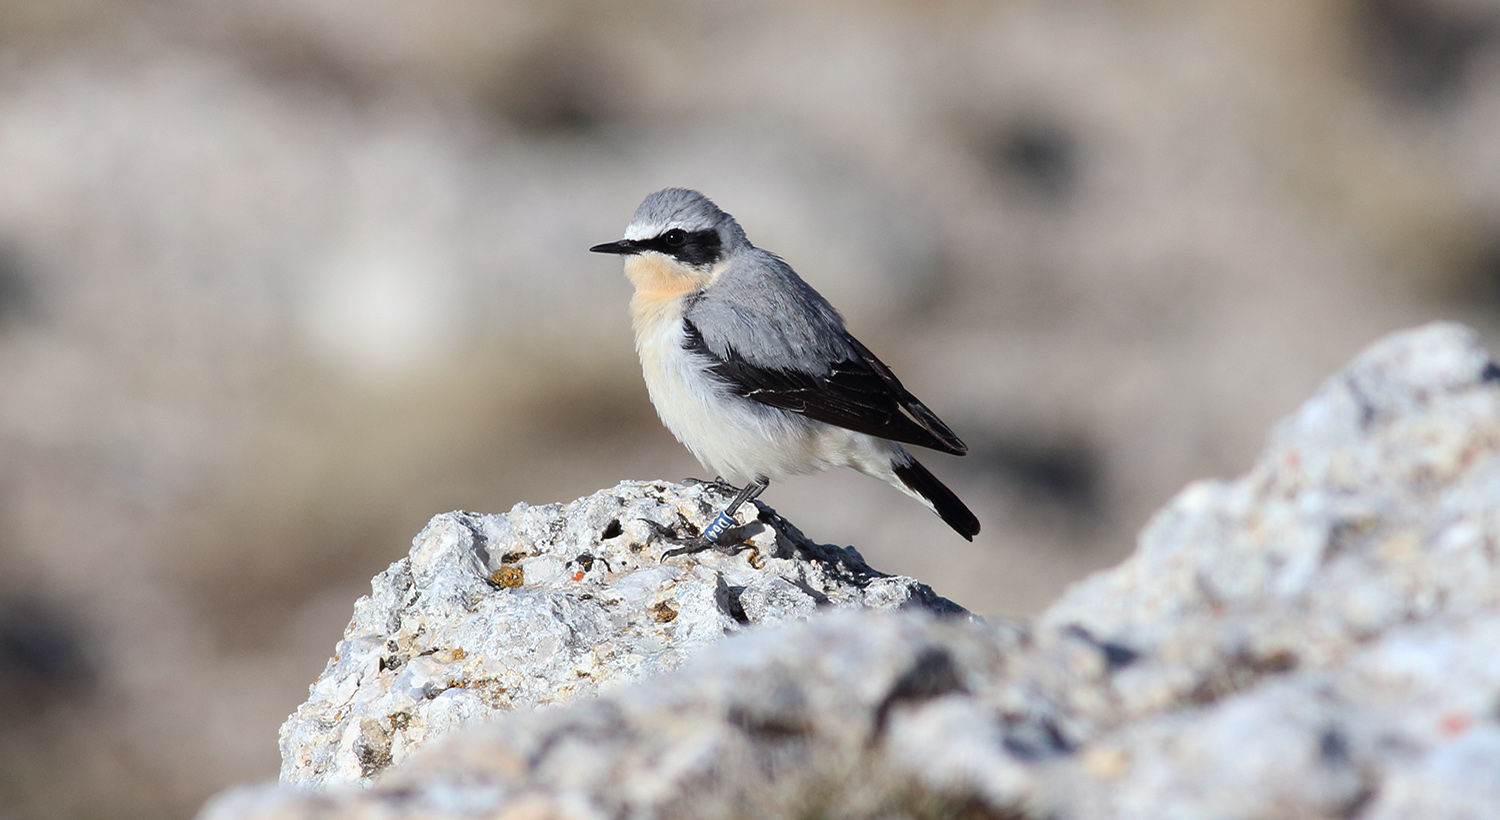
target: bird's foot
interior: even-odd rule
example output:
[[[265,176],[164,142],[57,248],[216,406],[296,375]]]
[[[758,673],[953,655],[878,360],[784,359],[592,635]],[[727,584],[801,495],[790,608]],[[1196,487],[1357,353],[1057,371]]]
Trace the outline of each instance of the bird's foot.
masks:
[[[739,491],[739,488],[731,484],[720,476],[715,476],[714,480],[705,480],[692,477],[684,478],[681,483],[688,486],[703,485],[707,485],[721,492],[730,493],[735,493]]]
[[[745,551],[757,549],[749,540],[761,531],[765,525],[756,520],[746,524],[719,529],[715,537],[710,537],[713,528],[701,535],[684,537],[671,528],[647,519],[642,519],[657,540],[676,545],[663,553],[663,559],[679,555],[694,554],[710,550],[733,556]]]

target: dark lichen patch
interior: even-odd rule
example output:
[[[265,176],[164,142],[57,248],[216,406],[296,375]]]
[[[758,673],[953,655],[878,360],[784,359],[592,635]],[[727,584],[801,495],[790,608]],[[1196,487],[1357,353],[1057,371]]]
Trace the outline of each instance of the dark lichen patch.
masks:
[[[621,523],[618,519],[612,519],[606,526],[601,534],[601,540],[606,540],[620,536],[623,532],[623,527]]]
[[[521,560],[526,557],[525,553],[518,551],[512,551],[503,554],[501,558],[502,564],[512,564]]]
[[[361,739],[353,744],[352,749],[359,763],[363,777],[372,777],[392,764],[392,756],[388,737],[383,729],[371,721],[368,727],[371,731],[366,731]]]
[[[656,622],[662,624],[669,623],[674,620],[679,615],[678,610],[665,600],[652,606],[650,609]]]
[[[516,588],[524,585],[524,571],[522,567],[515,565],[507,565],[495,570],[490,576],[489,581],[500,588]]]
[[[449,683],[452,688],[464,689],[475,693],[485,705],[491,708],[509,708],[510,700],[507,694],[508,688],[499,680],[492,677],[478,677],[480,678],[454,680]],[[442,692],[440,690],[433,693],[431,697],[435,697]]]
[[[1211,672],[1189,693],[1188,700],[1195,705],[1207,705],[1251,686],[1267,676],[1290,672],[1297,668],[1300,659],[1293,653],[1285,650],[1277,650],[1263,655],[1254,655],[1243,651],[1233,656],[1226,664]]]
[[[406,658],[398,654],[384,655],[378,660],[378,671],[386,671],[399,669],[407,663]]]

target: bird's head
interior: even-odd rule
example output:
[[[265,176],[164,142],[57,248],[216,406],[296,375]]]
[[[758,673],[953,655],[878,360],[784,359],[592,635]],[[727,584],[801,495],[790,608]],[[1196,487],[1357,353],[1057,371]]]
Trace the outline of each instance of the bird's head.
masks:
[[[651,194],[641,203],[621,240],[593,246],[590,251],[628,256],[660,254],[662,261],[686,267],[701,273],[707,273],[734,252],[750,245],[736,220],[699,192],[683,188],[668,188]]]

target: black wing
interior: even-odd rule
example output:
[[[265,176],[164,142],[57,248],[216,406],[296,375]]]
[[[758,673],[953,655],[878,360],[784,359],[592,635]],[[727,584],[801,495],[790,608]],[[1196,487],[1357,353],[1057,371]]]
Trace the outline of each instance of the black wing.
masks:
[[[711,371],[737,395],[826,423],[874,436],[963,456],[968,448],[942,421],[906,389],[886,365],[850,335],[845,337],[857,355],[833,364],[827,374],[818,375],[786,369],[761,367],[747,361],[732,347],[722,356],[709,349],[696,325],[685,319],[686,331],[683,348],[712,360]]]

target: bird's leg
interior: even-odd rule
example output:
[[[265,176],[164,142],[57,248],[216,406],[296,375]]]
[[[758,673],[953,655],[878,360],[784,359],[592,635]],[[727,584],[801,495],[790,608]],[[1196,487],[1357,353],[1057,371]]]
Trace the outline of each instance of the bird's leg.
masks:
[[[769,479],[763,476],[758,477],[742,489],[730,503],[709,525],[703,532],[703,537],[710,542],[717,542],[720,536],[734,525],[733,515],[742,504],[755,498],[769,486]]]
[[[658,538],[680,546],[662,553],[664,558],[676,555],[696,553],[711,549],[733,555],[746,549],[753,549],[747,540],[764,528],[758,520],[742,526],[735,526],[733,515],[742,504],[753,499],[766,489],[770,481],[762,477],[742,489],[725,509],[717,515],[700,536],[689,538],[680,538],[668,528],[649,520],[645,522]]]

